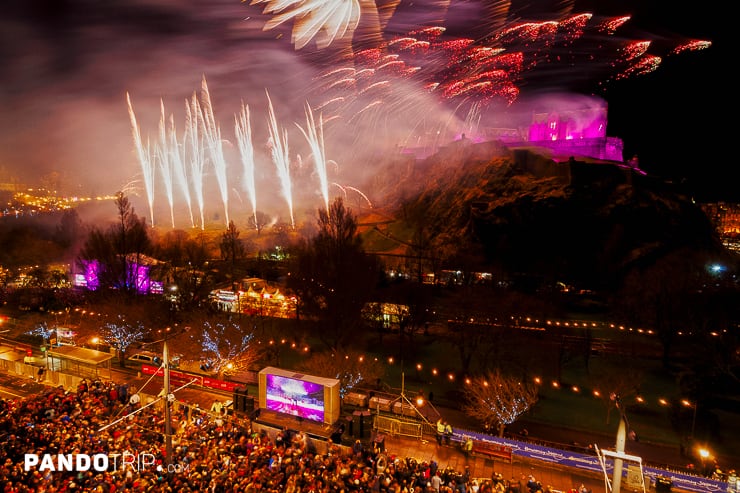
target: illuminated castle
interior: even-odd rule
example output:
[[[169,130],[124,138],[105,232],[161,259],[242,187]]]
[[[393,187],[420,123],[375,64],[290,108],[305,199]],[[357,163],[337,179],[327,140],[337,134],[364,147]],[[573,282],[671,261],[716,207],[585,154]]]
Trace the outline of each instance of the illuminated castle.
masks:
[[[431,133],[418,136],[415,147],[403,147],[400,152],[414,155],[416,159],[423,159],[447,147],[457,147],[462,143],[502,142],[506,147],[534,146],[551,150],[555,161],[564,161],[570,158],[590,158],[624,163],[622,138],[606,136],[608,110],[606,103],[588,100],[588,104],[577,106],[570,104],[561,104],[559,108],[543,112],[534,112],[529,125],[516,128],[490,127],[481,127],[470,132],[468,136],[461,134],[456,137],[450,146],[441,146],[439,135]],[[550,107],[559,105],[553,102]]]
[[[535,113],[526,139],[529,144],[548,148],[558,155],[588,157],[605,160],[623,162],[623,143],[621,139],[616,137],[607,137],[606,133],[607,121],[607,106],[575,110],[553,111],[549,113]]]

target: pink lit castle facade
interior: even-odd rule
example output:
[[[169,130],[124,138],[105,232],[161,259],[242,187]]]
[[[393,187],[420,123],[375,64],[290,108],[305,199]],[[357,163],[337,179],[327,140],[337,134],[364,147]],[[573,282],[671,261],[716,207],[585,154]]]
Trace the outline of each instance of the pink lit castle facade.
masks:
[[[606,136],[608,108],[605,103],[600,105],[590,105],[580,108],[565,108],[555,109],[548,112],[534,112],[529,127],[511,128],[480,128],[480,136],[473,140],[477,142],[488,141],[500,141],[508,147],[519,147],[523,146],[550,149],[553,160],[562,162],[571,158],[588,158],[624,163],[622,138]]]
[[[555,111],[547,113],[535,113],[526,139],[529,144],[550,149],[557,155],[588,157],[596,159],[623,162],[623,143],[621,139],[616,137],[610,137],[606,136],[607,118],[607,107],[602,107],[577,110]]]
[[[608,108],[605,102],[589,99],[586,103],[581,105],[570,102],[561,103],[554,101],[540,106],[550,106],[546,112],[533,111],[529,126],[507,127],[480,126],[463,133],[458,133],[448,145],[440,145],[439,135],[432,132],[416,136],[416,147],[400,146],[402,154],[412,155],[417,159],[424,159],[444,149],[459,149],[461,144],[477,144],[485,142],[500,142],[509,148],[518,147],[536,147],[551,150],[553,160],[561,162],[574,158],[588,158],[624,164],[622,138],[606,136]],[[631,167],[636,167],[636,163],[627,163]]]

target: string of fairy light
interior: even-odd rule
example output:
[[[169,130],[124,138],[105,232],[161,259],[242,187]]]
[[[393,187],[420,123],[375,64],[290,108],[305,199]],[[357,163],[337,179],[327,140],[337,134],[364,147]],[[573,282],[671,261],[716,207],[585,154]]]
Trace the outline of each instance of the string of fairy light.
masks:
[[[511,318],[533,326],[583,328],[606,328],[626,332],[637,333],[646,336],[655,336],[654,330],[635,328],[609,322],[578,321],[570,320],[540,320],[535,318],[512,316]],[[472,377],[467,375],[460,376],[457,372],[442,370],[419,360],[412,367],[415,372],[416,380],[433,385],[461,383],[466,386],[473,385],[474,381]],[[561,391],[601,399],[608,397],[603,390],[595,387],[589,388],[579,385],[566,384],[556,379],[548,379],[543,376],[533,376],[532,383],[540,387],[548,387],[553,391]],[[285,338],[264,340],[250,337],[252,343],[259,345],[265,344],[269,347],[284,347],[296,352],[306,358],[312,354],[312,345]],[[654,404],[664,408],[675,405],[693,409],[697,404],[685,398],[670,398],[659,396],[650,398],[639,394],[634,396],[632,404],[648,406]],[[346,354],[339,357],[356,358],[359,364],[369,361],[385,363],[388,369],[398,365],[397,358],[392,355],[384,355]],[[80,322],[86,321],[101,322],[107,318],[103,313],[84,309],[76,308],[71,312],[76,315]],[[49,312],[55,316],[70,316],[69,311]],[[713,336],[720,336],[720,332],[713,332]]]
[[[470,376],[459,376],[454,372],[445,372],[434,366],[430,366],[418,361],[413,367],[416,372],[417,380],[432,384],[453,383],[460,382],[466,386],[474,385],[474,379]],[[603,391],[597,388],[588,389],[584,386],[574,385],[565,385],[557,380],[548,380],[540,376],[533,376],[531,382],[540,387],[547,385],[554,390],[570,391],[574,394],[585,395],[590,395],[598,399],[606,398]],[[311,355],[311,347],[307,344],[300,344],[283,338],[279,340],[271,339],[265,343],[270,346],[285,346],[304,355]],[[357,356],[344,355],[345,358],[356,357],[359,363],[371,360],[375,362],[385,362],[390,368],[398,363],[394,356],[370,356],[362,354]],[[657,397],[653,402],[661,407],[667,407],[676,404],[691,408],[695,406],[694,402],[685,398],[671,399],[664,397]],[[640,405],[650,405],[652,401],[641,395],[635,395],[633,404]],[[256,341],[261,345],[261,341]]]

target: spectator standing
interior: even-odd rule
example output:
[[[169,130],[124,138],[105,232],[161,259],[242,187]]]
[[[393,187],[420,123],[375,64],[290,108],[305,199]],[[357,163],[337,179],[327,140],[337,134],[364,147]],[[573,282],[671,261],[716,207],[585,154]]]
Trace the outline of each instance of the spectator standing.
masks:
[[[119,384],[117,388],[118,388],[119,401],[123,404],[125,404],[128,400],[128,393],[129,387],[128,383],[122,383],[124,384]]]
[[[444,435],[445,443],[446,445],[450,445],[451,439],[453,435],[453,430],[451,426],[448,422],[445,421],[444,426]]]
[[[464,441],[463,444],[463,450],[466,457],[470,457],[472,454],[473,445],[473,441],[472,437],[468,436],[466,436]]]
[[[439,471],[435,471],[435,473],[431,476],[430,480],[431,486],[434,492],[438,493],[440,491],[441,483],[442,485],[442,480],[440,476]]]
[[[436,427],[436,437],[438,445],[442,445],[442,441],[444,436],[445,430],[445,424],[441,417],[437,420]]]
[[[353,450],[354,456],[358,458],[362,457],[364,449],[361,440],[357,439],[354,443],[352,450]]]
[[[80,382],[78,386],[78,394],[82,397],[84,397],[86,393],[87,393],[89,388],[88,385],[87,380],[83,378]]]

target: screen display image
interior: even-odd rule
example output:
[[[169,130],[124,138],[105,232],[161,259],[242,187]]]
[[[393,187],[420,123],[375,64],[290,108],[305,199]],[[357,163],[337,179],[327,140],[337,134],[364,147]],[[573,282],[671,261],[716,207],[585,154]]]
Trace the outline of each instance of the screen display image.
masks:
[[[266,408],[277,412],[289,414],[310,420],[324,422],[324,386],[320,384],[271,374],[266,374]]]

